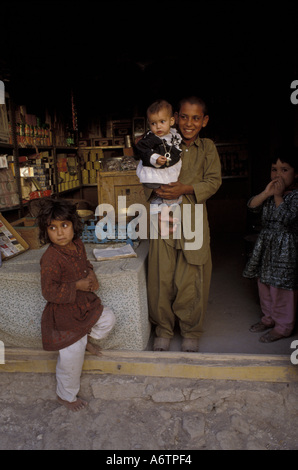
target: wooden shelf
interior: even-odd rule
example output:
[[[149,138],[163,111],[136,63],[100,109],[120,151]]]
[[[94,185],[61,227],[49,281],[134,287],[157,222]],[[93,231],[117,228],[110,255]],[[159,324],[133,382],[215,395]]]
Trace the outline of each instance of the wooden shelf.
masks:
[[[21,207],[21,205],[15,205],[17,206],[13,206],[2,208],[0,208],[0,213],[2,212],[6,212],[15,210],[19,210]]]
[[[13,145],[8,143],[0,142],[0,149],[8,149],[13,150]]]
[[[81,146],[77,148],[80,150],[85,150],[100,149],[104,150],[105,149],[122,149],[126,147],[124,145],[120,145],[118,146],[91,146],[85,147]]]

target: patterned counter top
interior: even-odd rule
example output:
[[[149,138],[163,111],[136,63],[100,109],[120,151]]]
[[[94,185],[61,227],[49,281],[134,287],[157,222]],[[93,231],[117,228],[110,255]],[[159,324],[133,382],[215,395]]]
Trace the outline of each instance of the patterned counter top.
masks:
[[[85,244],[88,258],[92,263],[100,285],[98,292],[103,304],[110,306],[114,311],[116,318],[115,330],[99,344],[105,349],[142,350],[146,348],[151,330],[148,318],[146,272],[146,263],[149,245],[147,241],[142,241],[135,249],[138,258],[132,258],[109,261],[96,261],[93,254],[93,248],[102,248],[104,245]],[[40,270],[39,261],[47,246],[37,250],[31,250],[8,261],[4,262],[0,270],[0,339],[8,346],[41,348],[40,319],[46,302],[42,297],[40,285]]]

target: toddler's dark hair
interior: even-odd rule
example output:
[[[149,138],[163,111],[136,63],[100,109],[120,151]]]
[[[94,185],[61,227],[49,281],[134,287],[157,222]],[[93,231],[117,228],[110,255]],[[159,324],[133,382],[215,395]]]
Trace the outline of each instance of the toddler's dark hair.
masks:
[[[294,146],[288,145],[284,145],[275,150],[270,162],[271,164],[275,164],[279,159],[282,163],[286,163],[290,165],[296,171],[294,172],[298,174],[298,148]]]
[[[162,110],[165,109],[168,113],[171,118],[173,115],[173,109],[172,105],[165,100],[161,100],[163,99],[159,100],[158,100],[150,105],[147,110],[147,118],[150,115],[158,113]]]
[[[45,244],[51,242],[48,236],[47,229],[50,224],[52,220],[56,220],[71,221],[73,225],[74,235],[74,239],[78,239],[81,235],[83,230],[83,224],[80,218],[77,213],[77,209],[75,204],[69,200],[49,198],[45,198],[40,201],[40,209],[37,218],[39,229],[39,238],[41,242]]]

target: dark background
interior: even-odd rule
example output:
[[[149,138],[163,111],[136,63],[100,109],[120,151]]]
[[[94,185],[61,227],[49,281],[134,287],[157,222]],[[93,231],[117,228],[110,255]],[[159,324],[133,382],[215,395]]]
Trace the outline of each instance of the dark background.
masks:
[[[0,76],[12,92],[16,104],[26,104],[28,112],[43,113],[45,106],[61,109],[66,116],[71,114],[69,90],[73,91],[78,112],[78,125],[81,130],[92,117],[119,119],[145,115],[146,107],[157,98],[165,98],[175,106],[181,97],[191,94],[199,95],[207,101],[210,117],[207,136],[222,141],[248,139],[255,170],[262,173],[264,158],[278,145],[284,141],[296,142],[297,108],[290,101],[292,81],[298,80],[298,53],[297,2],[195,1],[171,2],[59,1],[29,1],[25,2],[1,2]]]

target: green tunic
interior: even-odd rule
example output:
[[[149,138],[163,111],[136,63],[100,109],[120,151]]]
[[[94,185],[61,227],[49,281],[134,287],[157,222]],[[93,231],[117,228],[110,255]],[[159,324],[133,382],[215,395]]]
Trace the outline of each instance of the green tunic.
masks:
[[[148,276],[148,287],[149,313],[152,323],[157,326],[156,331],[157,336],[172,338],[176,319],[178,318],[182,336],[190,338],[198,338],[202,332],[202,325],[208,301],[212,265],[211,263],[209,226],[206,205],[206,201],[217,192],[221,184],[221,165],[216,147],[211,140],[198,138],[188,147],[182,143],[182,169],[178,180],[185,185],[192,185],[194,189],[194,195],[184,195],[181,207],[182,223],[181,238],[158,239],[150,241]],[[195,204],[203,204],[203,243],[199,249],[185,249],[185,242],[192,242],[184,238],[183,231],[183,209],[186,204],[191,206],[191,230],[195,231]],[[150,198],[151,193],[149,190],[146,197]]]

